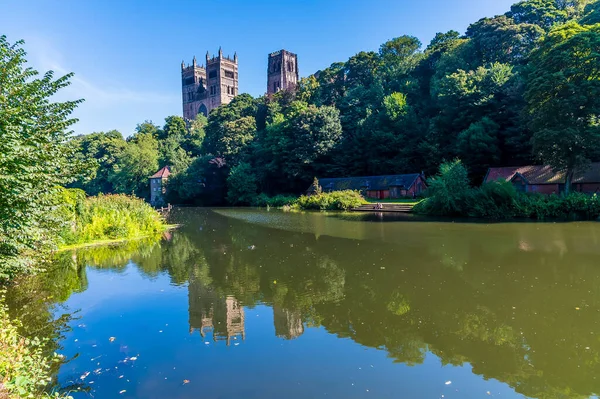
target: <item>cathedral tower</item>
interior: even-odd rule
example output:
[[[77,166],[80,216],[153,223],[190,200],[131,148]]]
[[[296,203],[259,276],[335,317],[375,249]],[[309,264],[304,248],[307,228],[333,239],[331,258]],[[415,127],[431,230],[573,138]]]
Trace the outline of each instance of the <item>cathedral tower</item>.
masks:
[[[182,89],[183,111],[184,119],[193,120],[199,112],[207,117],[211,110],[221,105],[229,103],[238,93],[238,59],[236,54],[231,58],[224,55],[220,47],[218,56],[209,56],[208,51],[206,54],[206,64],[199,66],[195,56],[192,65],[185,65],[182,61]]]
[[[279,50],[268,55],[267,88],[267,94],[271,95],[281,90],[294,90],[297,86],[299,79],[298,64],[297,55],[285,50]]]

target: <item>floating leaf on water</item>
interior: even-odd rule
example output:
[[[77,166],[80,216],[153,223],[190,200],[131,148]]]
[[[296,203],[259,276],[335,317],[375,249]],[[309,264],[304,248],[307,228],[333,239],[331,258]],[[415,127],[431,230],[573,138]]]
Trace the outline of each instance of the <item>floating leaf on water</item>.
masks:
[[[190,381],[186,379],[184,379],[183,382],[183,384],[187,384],[191,382]]]
[[[119,394],[122,394],[126,392],[126,390],[123,390],[119,391]]]
[[[113,342],[117,339],[114,337],[109,337],[109,341],[112,342]]]
[[[449,385],[453,382],[450,381],[447,381],[446,380],[445,385]]]

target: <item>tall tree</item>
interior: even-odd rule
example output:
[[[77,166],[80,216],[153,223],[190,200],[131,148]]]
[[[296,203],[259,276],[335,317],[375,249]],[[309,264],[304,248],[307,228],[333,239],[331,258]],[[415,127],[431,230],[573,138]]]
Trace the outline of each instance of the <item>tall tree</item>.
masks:
[[[552,30],[532,57],[526,95],[534,136],[533,141],[535,153],[540,158],[557,169],[566,173],[566,191],[568,192],[575,172],[584,168],[591,158],[597,155],[600,144],[600,25],[580,26],[575,21]]]
[[[150,195],[148,178],[159,169],[159,160],[158,141],[150,134],[143,134],[136,134],[128,143],[119,162],[114,167],[114,174],[112,178],[112,182],[117,192],[129,194],[134,194],[140,197],[145,198]]]
[[[66,143],[70,126],[77,121],[69,116],[80,101],[52,102],[53,96],[70,83],[71,74],[55,79],[52,70],[39,77],[38,71],[26,66],[26,51],[22,48],[23,42],[9,43],[5,36],[0,36],[0,263],[0,277],[5,278],[16,273],[29,270],[33,265],[32,253],[44,250],[52,235],[45,232],[43,228],[48,226],[52,208],[60,186],[69,182],[71,157]]]

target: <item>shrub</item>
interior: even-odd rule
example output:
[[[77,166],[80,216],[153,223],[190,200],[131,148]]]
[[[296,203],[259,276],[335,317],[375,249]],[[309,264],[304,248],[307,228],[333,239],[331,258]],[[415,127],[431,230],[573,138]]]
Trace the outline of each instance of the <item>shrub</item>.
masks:
[[[518,215],[517,208],[517,200],[518,196],[515,188],[510,182],[503,181],[488,183],[484,184],[479,188],[475,188],[471,189],[467,198],[467,212],[469,216],[484,218],[499,219],[513,218]]]
[[[252,206],[263,207],[272,207],[279,208],[287,206],[292,206],[296,202],[298,198],[294,196],[288,195],[278,195],[271,197],[263,193],[256,196],[252,202]]]
[[[362,205],[365,201],[358,191],[347,190],[345,191],[339,191],[328,193],[324,193],[308,196],[301,196],[295,204],[296,208],[310,210],[348,210]]]
[[[28,339],[20,336],[17,328],[19,323],[10,319],[4,302],[4,298],[0,298],[0,375],[1,381],[8,393],[10,398],[30,398],[42,396],[51,397],[47,394],[41,393],[51,380],[51,363],[62,360],[55,353],[49,358],[44,355],[44,342],[36,338]],[[53,397],[60,397],[56,393]]]
[[[415,212],[424,214],[457,216],[466,214],[468,206],[468,197],[471,195],[467,171],[465,167],[459,159],[454,161],[444,163],[440,166],[438,175],[429,179],[426,194],[427,198],[415,207]]]

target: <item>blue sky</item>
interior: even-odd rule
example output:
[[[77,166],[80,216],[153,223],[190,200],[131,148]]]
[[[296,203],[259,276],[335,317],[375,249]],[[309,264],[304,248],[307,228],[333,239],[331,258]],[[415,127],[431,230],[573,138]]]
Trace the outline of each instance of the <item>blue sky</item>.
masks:
[[[73,84],[60,95],[61,99],[86,99],[74,115],[81,120],[74,128],[76,134],[117,129],[127,136],[133,132],[137,124],[149,119],[161,125],[167,115],[181,115],[181,97],[180,66],[182,59],[189,63],[195,54],[202,61],[207,50],[215,54],[221,45],[226,56],[237,51],[239,58],[240,93],[246,92],[258,97],[266,91],[267,53],[284,48],[298,54],[300,74],[306,76],[335,62],[345,60],[360,51],[377,50],[380,44],[392,38],[405,34],[415,35],[426,45],[436,33],[453,29],[462,33],[469,24],[483,17],[506,12],[515,0],[296,0],[208,0],[145,0],[60,0],[3,0],[0,6],[0,34],[7,35],[9,42],[24,39],[30,65],[41,71],[54,70],[60,74],[75,72]]]

